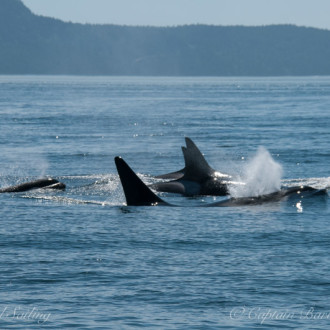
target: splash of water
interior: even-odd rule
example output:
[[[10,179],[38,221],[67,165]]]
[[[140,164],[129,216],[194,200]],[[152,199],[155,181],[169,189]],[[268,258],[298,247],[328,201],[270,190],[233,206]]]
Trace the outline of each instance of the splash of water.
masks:
[[[246,164],[242,171],[242,175],[239,176],[239,180],[245,184],[239,185],[234,185],[229,188],[231,196],[236,198],[243,197],[250,197],[263,195],[271,193],[280,190],[281,186],[282,166],[274,160],[268,151],[263,147],[259,147],[257,152],[255,156]]]

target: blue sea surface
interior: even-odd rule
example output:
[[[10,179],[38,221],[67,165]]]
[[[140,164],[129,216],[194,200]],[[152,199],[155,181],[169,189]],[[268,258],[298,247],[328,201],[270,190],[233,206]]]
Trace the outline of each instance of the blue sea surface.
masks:
[[[268,78],[116,77],[24,76],[0,76],[0,188],[47,176],[54,177],[68,185],[65,191],[38,190],[9,194],[0,194],[1,208],[0,243],[0,329],[137,329],[240,329],[330,329],[330,216],[328,196],[269,203],[264,205],[226,208],[204,208],[199,206],[224,198],[206,196],[190,198],[162,193],[161,197],[180,207],[125,207],[125,199],[113,160],[115,156],[121,155],[146,183],[154,182],[153,176],[178,170],[184,166],[181,148],[187,135],[195,142],[213,168],[241,179],[248,163],[255,158],[259,147],[263,146],[283,169],[281,185],[285,186],[306,185],[321,189],[330,187],[330,77]]]

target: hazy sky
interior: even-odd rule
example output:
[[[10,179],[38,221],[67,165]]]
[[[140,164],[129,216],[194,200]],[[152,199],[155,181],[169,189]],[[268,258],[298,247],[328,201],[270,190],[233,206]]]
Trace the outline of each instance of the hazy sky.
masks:
[[[330,0],[22,0],[35,14],[54,17],[67,21],[86,23],[109,23],[114,24],[137,25],[168,26],[200,23],[203,24],[226,25],[257,25],[280,24],[293,24],[301,26],[309,26],[330,29]]]

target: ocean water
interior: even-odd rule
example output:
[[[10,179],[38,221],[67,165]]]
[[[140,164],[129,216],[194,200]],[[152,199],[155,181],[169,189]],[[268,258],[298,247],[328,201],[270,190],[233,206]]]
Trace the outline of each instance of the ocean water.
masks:
[[[199,206],[220,199],[208,196],[192,198],[163,194],[162,198],[181,206],[175,207],[127,207],[113,160],[116,155],[122,156],[145,182],[153,182],[153,176],[183,168],[182,146],[187,135],[201,150],[212,167],[241,179],[254,178],[249,187],[261,189],[267,184],[289,186],[305,184],[318,188],[330,188],[330,77],[264,78],[200,78],[0,76],[0,188],[45,176],[55,177],[67,185],[66,191],[39,190],[12,194],[1,194],[0,257],[0,329],[136,329],[240,329],[328,329],[330,324],[330,216],[328,196],[278,202],[265,205],[227,208],[204,208]],[[271,165],[271,171],[262,170]]]

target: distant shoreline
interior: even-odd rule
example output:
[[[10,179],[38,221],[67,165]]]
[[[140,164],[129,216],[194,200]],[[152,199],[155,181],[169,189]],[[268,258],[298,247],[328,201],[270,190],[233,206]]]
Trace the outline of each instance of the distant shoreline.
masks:
[[[77,23],[67,23],[60,20],[33,14],[20,0],[0,0],[0,75],[66,75],[89,76],[147,76],[236,77],[330,76],[330,30],[302,27],[292,25],[242,26],[189,25],[171,27],[153,27],[85,24]]]

